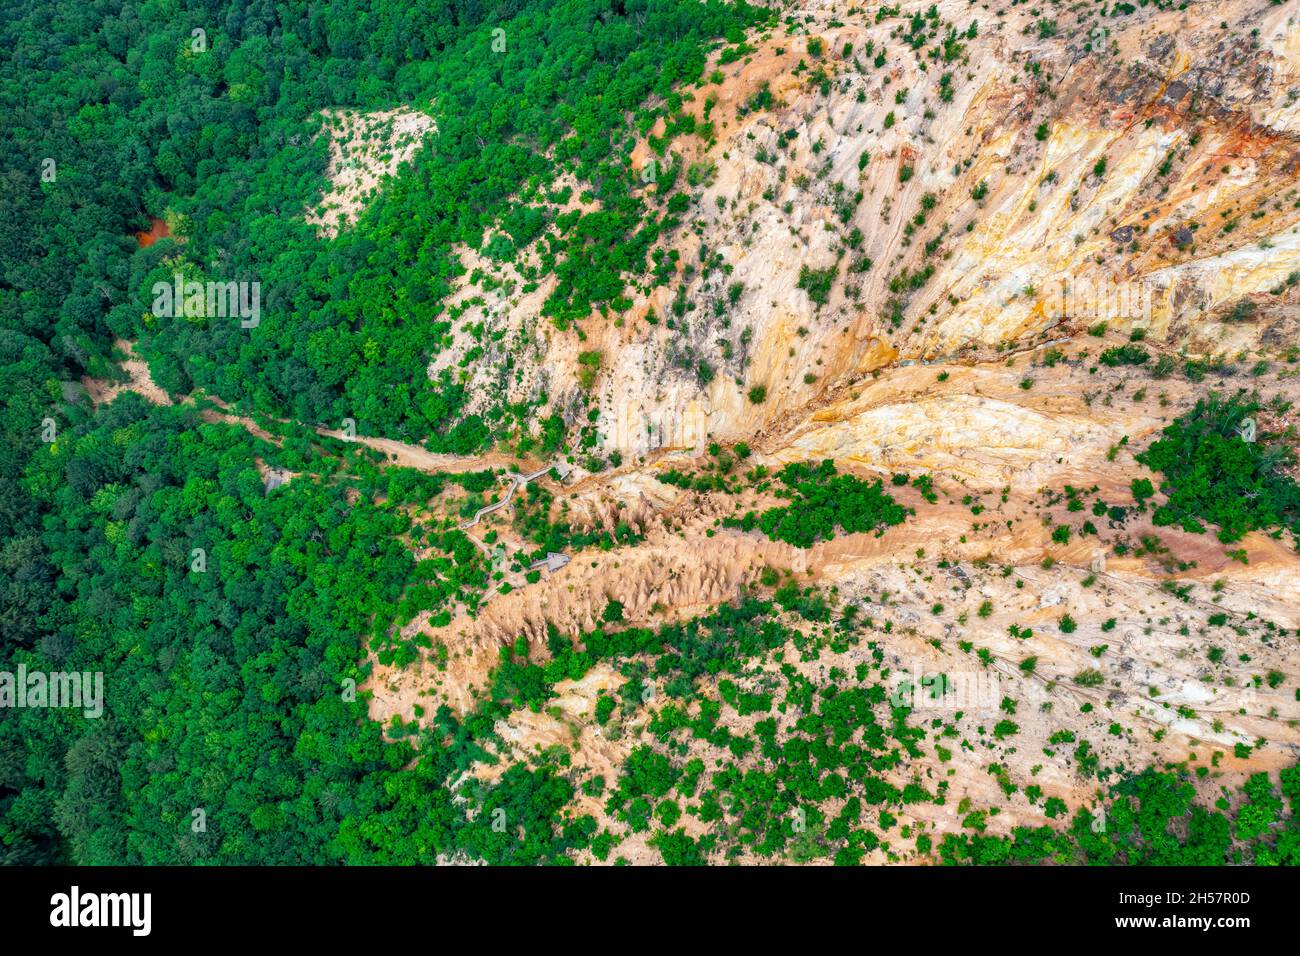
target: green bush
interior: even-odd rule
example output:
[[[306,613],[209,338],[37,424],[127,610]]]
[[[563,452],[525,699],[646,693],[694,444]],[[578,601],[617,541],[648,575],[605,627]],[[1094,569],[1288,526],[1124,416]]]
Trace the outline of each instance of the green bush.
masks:
[[[797,463],[786,466],[777,476],[790,492],[792,504],[767,510],[756,520],[760,529],[770,537],[801,547],[808,547],[817,541],[832,538],[837,527],[848,533],[878,531],[903,522],[910,511],[884,492],[881,480],[868,482],[847,474],[838,474],[832,461],[826,460],[819,465]]]
[[[1238,395],[1229,399],[1214,393],[1198,401],[1192,410],[1163,429],[1163,436],[1136,456],[1138,461],[1163,474],[1160,490],[1168,499],[1153,512],[1153,522],[1159,526],[1180,525],[1189,530],[1198,531],[1202,520],[1219,526],[1218,538],[1225,543],[1238,540],[1249,531],[1284,526],[1300,534],[1300,486],[1280,469],[1295,460],[1292,451],[1280,442],[1269,443],[1261,434],[1256,442],[1247,442],[1239,435],[1245,421],[1259,410],[1258,403]]]
[[[819,306],[828,303],[831,288],[837,273],[837,266],[833,265],[823,269],[813,269],[804,264],[801,269],[797,287],[806,291],[810,299]]]

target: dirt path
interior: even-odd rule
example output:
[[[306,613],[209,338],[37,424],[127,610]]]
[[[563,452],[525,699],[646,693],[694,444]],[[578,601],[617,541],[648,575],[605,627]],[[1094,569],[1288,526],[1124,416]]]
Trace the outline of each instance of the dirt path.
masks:
[[[113,345],[127,356],[120,365],[128,375],[128,381],[118,383],[83,376],[81,382],[95,406],[110,403],[125,391],[135,391],[155,405],[166,407],[176,404],[194,405],[201,399],[217,407],[204,409],[200,414],[205,421],[236,425],[263,440],[279,444],[280,438],[259,425],[251,418],[231,411],[227,403],[215,397],[199,394],[184,396],[177,403],[153,381],[147,362],[135,352],[133,344],[125,340],[117,340]],[[525,464],[538,464],[497,452],[476,456],[463,456],[435,453],[421,446],[375,436],[349,435],[340,430],[315,427],[316,434],[363,445],[382,453],[389,464],[427,472],[463,472],[496,469],[510,470]],[[543,467],[522,479],[524,483],[549,471],[555,464]],[[511,474],[512,481],[520,481],[520,475]],[[483,514],[496,509],[491,506]]]
[[[509,475],[508,477],[511,483],[504,496],[498,501],[485,506],[477,511],[473,517],[459,526],[461,530],[467,530],[476,525],[483,517],[496,511],[508,504],[519,487],[548,473],[552,467],[558,467],[561,463],[557,462],[525,475]]]

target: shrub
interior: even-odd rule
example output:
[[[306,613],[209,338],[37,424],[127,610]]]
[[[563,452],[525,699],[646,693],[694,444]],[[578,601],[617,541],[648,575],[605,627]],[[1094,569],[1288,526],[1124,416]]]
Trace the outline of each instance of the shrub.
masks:
[[[813,269],[804,264],[801,269],[797,287],[806,291],[812,301],[821,306],[828,302],[831,288],[837,273],[837,266],[833,265],[823,269]]]
[[[1099,670],[1092,668],[1088,668],[1075,675],[1074,681],[1078,686],[1087,687],[1095,687],[1101,685],[1104,681],[1104,676]]]
[[[1126,344],[1121,346],[1113,347],[1102,352],[1099,359],[1102,364],[1112,368],[1122,365],[1138,365],[1146,363],[1150,359],[1150,355],[1144,348],[1131,344]]]
[[[600,351],[583,351],[578,357],[579,368],[578,373],[578,380],[581,387],[585,390],[590,390],[594,383],[604,357]]]

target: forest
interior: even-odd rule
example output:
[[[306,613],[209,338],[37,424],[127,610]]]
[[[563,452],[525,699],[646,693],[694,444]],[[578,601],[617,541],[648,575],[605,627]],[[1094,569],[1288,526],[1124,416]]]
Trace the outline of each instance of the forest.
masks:
[[[446,718],[449,746],[428,748],[414,773],[410,742],[386,743],[354,695],[366,641],[383,640],[416,571],[401,514],[345,497],[362,480],[321,473],[267,493],[257,462],[304,466],[234,428],[204,423],[192,409],[158,408],[129,393],[106,408],[91,409],[78,378],[116,379],[114,340],[133,340],[160,386],[176,397],[200,390],[243,410],[314,424],[353,419],[361,431],[427,441],[435,450],[468,451],[483,446],[517,408],[465,417],[457,384],[424,374],[451,321],[441,302],[460,268],[452,247],[478,248],[498,221],[521,237],[560,171],[580,174],[607,211],[567,221],[548,258],[563,280],[547,310],[559,320],[615,300],[659,225],[623,163],[645,102],[699,76],[708,48],[767,14],[746,4],[665,0],[467,3],[124,3],[10,0],[0,26],[0,157],[5,185],[0,201],[0,430],[0,618],[6,662],[107,672],[109,710],[101,722],[76,721],[58,712],[6,710],[0,726],[0,858],[7,862],[306,862],[422,859],[454,845],[446,775],[470,761],[473,734]],[[323,238],[302,217],[325,189],[322,109],[375,108],[427,103],[437,132],[352,229]],[[149,311],[151,284],[172,275],[260,283],[264,316],[255,329],[220,321],[161,320]],[[540,813],[563,797],[545,774],[510,773],[492,797]],[[473,561],[461,572],[448,539],[449,590],[475,587]],[[156,217],[171,235],[145,246],[135,239]],[[422,567],[418,607],[437,603]],[[471,826],[455,838],[489,853]],[[505,50],[492,50],[495,30],[505,30]]]

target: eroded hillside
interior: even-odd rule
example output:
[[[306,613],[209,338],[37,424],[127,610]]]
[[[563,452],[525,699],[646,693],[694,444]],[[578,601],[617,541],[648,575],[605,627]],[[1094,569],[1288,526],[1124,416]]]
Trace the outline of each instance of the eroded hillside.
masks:
[[[1262,528],[1230,541],[1165,519],[1137,482],[1163,479],[1134,458],[1211,391],[1257,395],[1255,425],[1273,446],[1293,448],[1300,335],[1300,142],[1295,131],[1300,13],[1295,4],[1222,2],[1167,9],[917,3],[878,11],[814,6],[784,10],[781,24],[715,56],[718,70],[682,102],[696,132],[656,152],[662,118],[630,158],[646,181],[670,165],[690,183],[690,207],[665,247],[668,280],[633,296],[626,307],[560,330],[538,312],[550,288],[483,259],[465,281],[469,389],[549,396],[554,410],[595,423],[570,475],[538,480],[549,518],[605,544],[572,549],[565,567],[527,571],[542,552],[528,496],[467,532],[497,554],[499,590],[443,626],[407,628],[433,645],[415,663],[375,668],[370,713],[391,726],[426,724],[439,703],[462,715],[497,694],[517,707],[495,725],[499,763],[478,763],[470,775],[491,782],[512,762],[560,763],[586,784],[572,812],[592,814],[615,838],[613,855],[652,863],[674,831],[725,857],[762,859],[775,849],[707,783],[650,798],[662,827],[627,811],[644,792],[608,796],[650,752],[667,754],[674,766],[761,775],[782,764],[761,742],[806,729],[805,687],[832,698],[847,676],[897,690],[907,674],[995,684],[997,693],[970,706],[912,710],[919,733],[883,777],[900,793],[912,784],[938,800],[885,801],[879,836],[854,844],[868,861],[923,859],[947,834],[1009,834],[1096,806],[1101,780],[1147,767],[1186,766],[1207,798],[1300,755],[1299,566],[1293,534]],[[566,636],[672,626],[761,600],[790,636],[735,668],[705,669],[683,686],[654,653],[594,659],[576,680],[565,679]],[[903,522],[796,546],[744,521],[789,499],[776,477],[786,464],[824,461],[865,483],[877,479],[910,514]],[[839,791],[806,801],[781,855],[814,860],[854,798]],[[546,672],[540,697],[500,676],[522,662]]]
[[[710,81],[685,94],[681,113],[696,131],[655,152],[663,118],[629,159],[642,177],[670,168],[689,185],[690,206],[665,249],[653,289],[630,296],[626,310],[582,321],[580,337],[558,332],[538,310],[554,279],[524,285],[511,265],[469,273],[462,347],[436,367],[452,367],[458,355],[484,356],[464,374],[484,406],[504,387],[517,400],[543,393],[568,417],[581,417],[593,401],[600,413],[598,449],[630,455],[665,447],[702,449],[708,439],[741,440],[838,395],[873,370],[913,361],[985,359],[1042,335],[1068,336],[1099,320],[1212,352],[1219,315],[1244,298],[1273,291],[1294,271],[1300,241],[1295,130],[1295,5],[1264,3],[1193,3],[1185,10],[1144,9],[1104,17],[1084,5],[1049,11],[955,3],[846,11],[832,6],[787,9],[780,26],[729,50]],[[583,395],[581,354],[600,369],[588,399]],[[1295,291],[1288,288],[1269,315],[1294,318]]]

